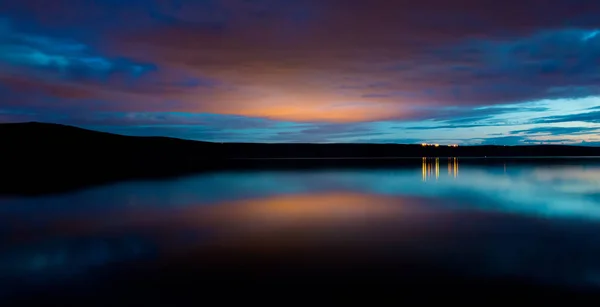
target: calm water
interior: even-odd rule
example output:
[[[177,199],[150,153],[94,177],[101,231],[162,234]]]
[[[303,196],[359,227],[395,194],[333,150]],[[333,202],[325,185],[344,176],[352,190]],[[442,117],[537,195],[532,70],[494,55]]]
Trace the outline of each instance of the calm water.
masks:
[[[298,252],[307,258],[345,254],[374,256],[394,253],[423,260],[467,274],[491,276],[516,276],[547,284],[600,286],[600,162],[593,160],[567,160],[560,164],[546,165],[542,163],[525,165],[506,161],[490,166],[472,165],[462,159],[441,159],[416,160],[413,166],[399,168],[314,170],[306,171],[256,171],[212,173],[161,181],[124,182],[53,196],[0,198],[0,278],[2,295],[69,281],[93,283],[100,273],[115,268],[117,264],[159,261],[207,250],[230,251],[234,257],[269,254],[284,257]]]

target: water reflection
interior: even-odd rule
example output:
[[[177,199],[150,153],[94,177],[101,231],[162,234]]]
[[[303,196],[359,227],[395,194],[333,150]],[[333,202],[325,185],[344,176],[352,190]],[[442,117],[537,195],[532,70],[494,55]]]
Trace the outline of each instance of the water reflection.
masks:
[[[427,181],[431,179],[435,174],[435,181],[439,180],[440,174],[440,157],[433,158],[423,157],[422,160],[422,181]],[[447,159],[448,173],[448,177],[458,178],[458,157],[449,157],[445,159]]]
[[[12,280],[48,282],[62,278],[87,278],[95,268],[109,267],[114,263],[144,259],[157,259],[199,251],[220,249],[235,250],[235,255],[282,253],[319,257],[325,254],[345,258],[351,255],[398,253],[397,257],[417,257],[462,270],[491,274],[521,275],[548,281],[591,284],[600,283],[600,180],[600,164],[584,162],[550,166],[538,165],[514,165],[502,161],[491,166],[471,165],[462,160],[459,180],[459,160],[454,158],[418,158],[411,167],[380,169],[340,169],[336,170],[221,172],[163,181],[127,182],[67,194],[33,198],[0,199],[0,280],[10,285]],[[447,162],[447,173],[439,168]]]
[[[237,253],[255,254],[282,250],[304,252],[318,246],[340,246],[353,247],[357,241],[368,242],[377,237],[390,239],[397,235],[407,235],[406,231],[395,233],[382,232],[383,225],[414,225],[413,231],[418,228],[433,230],[439,222],[426,227],[425,219],[421,219],[422,225],[417,227],[419,218],[426,210],[426,202],[416,199],[343,192],[282,195],[203,205],[194,205],[177,208],[159,207],[126,207],[88,216],[68,215],[56,217],[44,224],[13,229],[11,236],[5,243],[0,262],[0,270],[6,278],[28,278],[34,281],[50,281],[56,278],[72,277],[92,269],[127,260],[167,257],[188,253],[192,250],[215,250],[225,248],[235,248]]]

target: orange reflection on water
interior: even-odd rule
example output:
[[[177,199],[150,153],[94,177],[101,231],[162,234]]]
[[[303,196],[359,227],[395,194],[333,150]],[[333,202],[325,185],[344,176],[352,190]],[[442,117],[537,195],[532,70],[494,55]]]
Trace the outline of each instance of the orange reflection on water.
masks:
[[[138,207],[125,207],[117,211],[106,212],[85,218],[81,216],[64,217],[54,220],[41,228],[36,228],[36,232],[24,234],[23,239],[32,240],[37,237],[56,236],[72,236],[100,235],[123,232],[139,232],[159,237],[167,238],[173,234],[182,231],[210,230],[211,236],[239,240],[250,237],[277,236],[288,232],[308,234],[331,232],[366,227],[375,227],[385,221],[405,221],[408,216],[423,211],[426,206],[419,205],[423,200],[416,198],[378,195],[347,192],[330,192],[326,193],[281,195],[220,203],[199,205],[190,205],[176,208]]]
[[[333,223],[384,217],[393,214],[401,213],[404,209],[398,198],[366,194],[340,192],[335,193],[288,195],[276,197],[246,200],[231,205],[218,207],[213,210],[213,216],[219,219],[234,220],[240,223],[247,223],[264,225],[268,224],[272,225],[277,224],[288,226],[296,224],[317,224],[322,222]]]
[[[281,261],[281,256],[297,258],[301,261],[307,257],[345,259],[379,250],[385,250],[392,244],[401,244],[418,241],[422,238],[433,237],[430,233],[435,233],[452,219],[451,215],[441,214],[430,206],[432,200],[421,198],[388,196],[340,191],[324,193],[281,195],[210,204],[188,205],[184,207],[125,207],[118,211],[100,212],[85,217],[76,214],[70,217],[62,216],[43,226],[31,228],[19,238],[19,243],[34,242],[51,238],[109,238],[123,236],[136,236],[152,244],[162,257],[183,257],[206,264],[207,259],[219,260],[224,256],[236,259],[271,256]]]

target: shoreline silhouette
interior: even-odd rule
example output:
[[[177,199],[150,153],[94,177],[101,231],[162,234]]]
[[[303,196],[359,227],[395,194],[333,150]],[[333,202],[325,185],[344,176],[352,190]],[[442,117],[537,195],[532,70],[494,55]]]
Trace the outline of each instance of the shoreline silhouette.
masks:
[[[425,146],[421,144],[373,144],[339,143],[318,144],[302,143],[219,143],[196,141],[164,137],[147,137],[127,136],[96,131],[65,125],[33,122],[23,123],[0,124],[0,138],[2,146],[3,168],[2,177],[4,184],[0,186],[0,194],[40,194],[61,192],[87,186],[131,179],[151,179],[186,175],[210,171],[230,170],[278,169],[348,168],[375,167],[415,167],[415,159],[426,157],[457,157],[466,164],[501,164],[503,160],[510,159],[512,163],[562,163],[568,158],[600,158],[600,147],[556,145],[501,146],[488,145],[482,146]]]

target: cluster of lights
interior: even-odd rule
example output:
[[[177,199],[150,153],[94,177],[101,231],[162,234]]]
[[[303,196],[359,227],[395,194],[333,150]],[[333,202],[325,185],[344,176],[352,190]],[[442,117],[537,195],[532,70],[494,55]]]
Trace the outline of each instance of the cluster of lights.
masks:
[[[437,144],[433,144],[424,143],[420,144],[424,147],[431,146],[435,147],[439,147],[441,145]],[[450,147],[458,147],[458,145],[456,144],[451,144],[446,146]]]

